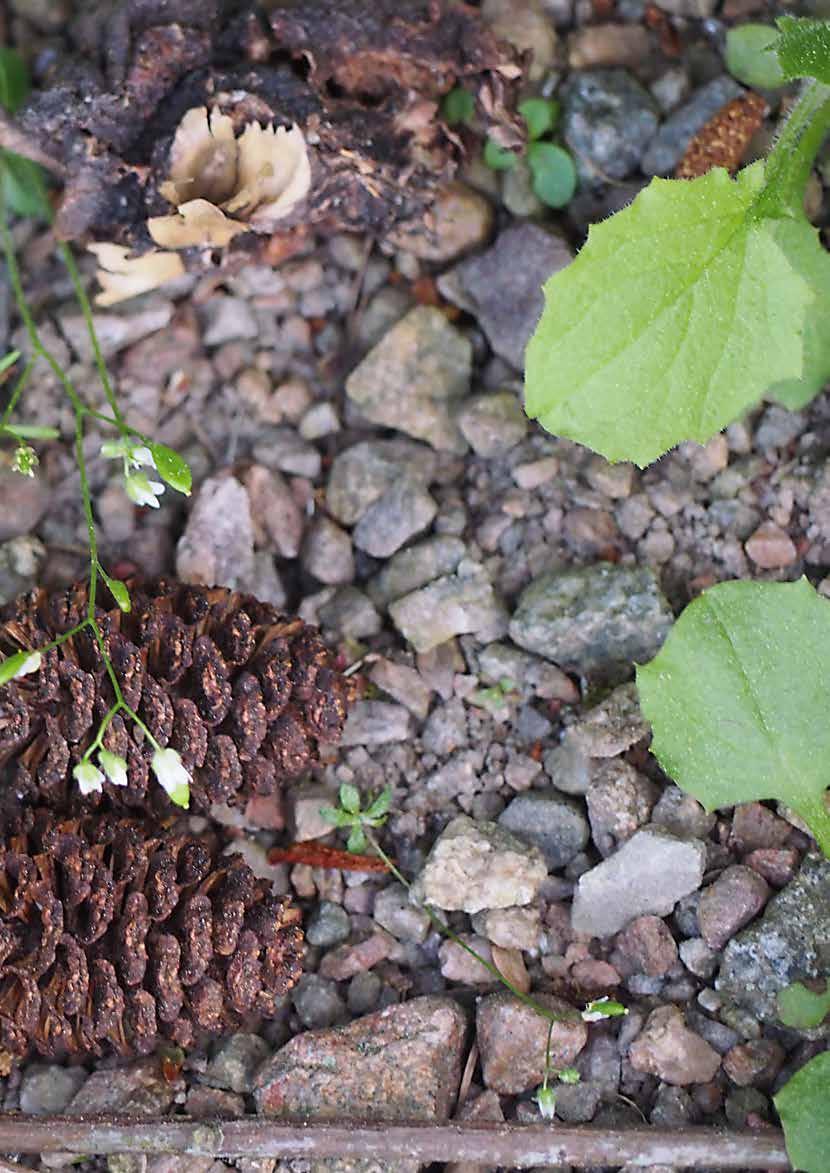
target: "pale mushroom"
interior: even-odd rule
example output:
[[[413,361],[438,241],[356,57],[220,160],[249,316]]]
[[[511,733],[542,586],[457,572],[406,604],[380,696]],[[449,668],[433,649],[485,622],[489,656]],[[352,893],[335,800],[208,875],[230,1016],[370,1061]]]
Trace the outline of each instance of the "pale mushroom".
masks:
[[[97,276],[102,291],[95,298],[96,304],[105,307],[155,289],[166,282],[183,275],[185,270],[181,259],[176,253],[153,251],[138,257],[129,257],[129,249],[112,243],[102,242],[89,245],[89,251],[96,255],[99,265]]]

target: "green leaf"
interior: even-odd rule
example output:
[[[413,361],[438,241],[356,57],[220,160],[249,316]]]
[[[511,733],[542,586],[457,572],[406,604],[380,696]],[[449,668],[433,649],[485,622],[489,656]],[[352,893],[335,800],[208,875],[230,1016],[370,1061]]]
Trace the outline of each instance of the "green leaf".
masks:
[[[125,583],[122,580],[114,579],[103,573],[104,580],[112,596],[120,610],[125,613],[129,613],[132,606],[129,591]]]
[[[42,439],[42,440],[59,438],[60,434],[58,429],[50,426],[42,425],[9,424],[5,426],[4,430],[18,438],[27,440],[36,439]]]
[[[5,46],[0,46],[0,106],[10,113],[15,113],[20,107],[30,91],[30,81],[28,71],[22,57],[14,50]]]
[[[24,650],[13,654],[0,661],[0,686],[4,685],[19,676],[26,675],[40,665],[40,654]]]
[[[763,89],[773,89],[783,86],[786,81],[774,47],[778,34],[773,26],[757,23],[748,23],[728,30],[726,35],[725,58],[728,71],[741,82],[748,86]]]
[[[339,789],[339,799],[341,807],[350,814],[354,815],[360,813],[361,799],[360,792],[356,786],[344,782]]]
[[[612,460],[632,460],[642,467],[685,439],[704,443],[758,400],[772,383],[801,377],[804,367],[803,332],[811,303],[821,294],[806,275],[821,248],[816,231],[803,219],[763,219],[754,215],[753,203],[763,184],[763,164],[753,164],[732,181],[722,168],[690,181],[654,179],[629,207],[590,229],[586,244],[574,262],[545,283],[545,310],[526,351],[526,411],[549,431],[586,444]]]
[[[560,112],[560,105],[556,100],[541,98],[530,98],[518,104],[518,112],[525,121],[527,128],[528,137],[532,141],[536,140],[551,132],[557,123]]]
[[[457,86],[444,96],[441,105],[441,115],[445,123],[450,126],[466,123],[472,118],[475,110],[475,101],[473,95],[463,87]]]
[[[546,142],[534,142],[528,147],[527,158],[532,178],[532,190],[541,201],[552,208],[561,208],[568,204],[576,191],[577,183],[577,172],[570,154],[560,146]]]
[[[785,16],[776,21],[780,35],[774,46],[784,77],[789,80],[800,78],[814,78],[825,83],[830,83],[830,22]]]
[[[347,840],[347,851],[357,854],[365,851],[367,843],[363,830],[359,825],[355,825],[351,831]]]
[[[786,1025],[795,1029],[806,1030],[820,1025],[830,1013],[830,977],[826,981],[826,991],[820,995],[800,983],[795,983],[780,991],[777,996],[777,1002],[779,1018]]]
[[[0,176],[2,180],[3,194],[6,205],[20,217],[36,217],[46,220],[51,220],[51,209],[41,168],[31,161],[8,151],[3,151],[0,155]]]
[[[17,362],[20,357],[20,352],[17,350],[13,350],[0,359],[0,376],[4,373]]]
[[[151,442],[147,445],[151,453],[157,470],[163,481],[171,487],[184,495],[189,496],[192,488],[192,474],[189,466],[180,454],[171,448],[163,444],[155,442]]]
[[[830,378],[830,331],[827,325],[830,314],[830,255],[823,249],[816,253],[810,252],[801,259],[801,273],[818,295],[808,309],[803,333],[804,367],[801,377],[776,383],[768,389],[767,396],[791,410],[799,410],[805,406],[819,393]]]
[[[391,786],[387,786],[372,802],[363,814],[366,819],[381,820],[385,818],[389,811],[392,799],[393,791]]]
[[[827,1173],[830,1148],[830,1113],[827,1109],[830,1102],[830,1050],[816,1056],[792,1076],[773,1099],[782,1122],[788,1155],[794,1168],[809,1173]]]
[[[331,807],[324,807],[319,809],[319,814],[325,821],[338,828],[349,827],[353,826],[355,822],[355,817],[342,810]]]
[[[484,145],[483,158],[486,165],[493,170],[498,171],[512,170],[516,165],[518,158],[515,152],[500,147],[492,140],[488,139]]]
[[[659,654],[636,673],[642,711],[653,727],[652,753],[676,783],[710,809],[763,799],[778,799],[796,811],[807,822],[825,854],[830,853],[830,810],[824,801],[830,775],[830,602],[820,597],[805,578],[793,583],[725,582],[711,589],[689,605],[675,624]]]

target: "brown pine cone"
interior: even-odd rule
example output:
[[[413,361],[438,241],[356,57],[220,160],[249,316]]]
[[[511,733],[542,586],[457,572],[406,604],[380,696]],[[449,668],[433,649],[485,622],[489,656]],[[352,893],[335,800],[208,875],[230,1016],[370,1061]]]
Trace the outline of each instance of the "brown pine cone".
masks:
[[[59,822],[51,812],[40,810],[27,815],[28,828],[8,837],[0,848],[0,1049],[18,1059],[33,1052],[51,1058],[112,1052],[125,1056],[150,1053],[162,1038],[187,1048],[200,1030],[215,1035],[236,1029],[245,1015],[275,1016],[280,998],[299,978],[302,938],[298,912],[257,879],[239,856],[222,856],[205,840],[169,832],[149,833],[144,822],[97,815]]]
[[[318,755],[318,742],[335,742],[342,731],[346,708],[346,684],[315,630],[246,595],[159,579],[131,586],[132,612],[100,611],[98,618],[124,699],[141,717],[160,744],[177,750],[192,777],[191,804],[196,810],[270,791],[305,772]],[[153,748],[122,714],[112,719],[103,746],[127,759],[129,786],[118,788],[106,781],[103,792],[81,800],[72,772],[114,701],[113,690],[92,632],[87,628],[44,655],[40,670],[0,688],[0,767],[6,766],[3,789],[13,802],[47,806],[62,811],[103,804],[118,808],[171,810],[168,797],[148,773]],[[0,610],[0,655],[40,647],[80,623],[86,615],[87,587],[82,585],[52,595],[38,589]]]

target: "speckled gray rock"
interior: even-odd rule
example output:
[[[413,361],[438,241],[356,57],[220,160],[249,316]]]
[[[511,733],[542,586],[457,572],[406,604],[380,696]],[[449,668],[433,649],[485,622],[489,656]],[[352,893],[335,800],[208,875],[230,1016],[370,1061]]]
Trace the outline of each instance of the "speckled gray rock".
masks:
[[[407,594],[417,590],[436,579],[454,572],[467,553],[467,547],[461,539],[448,535],[439,534],[429,537],[395,554],[367,586],[368,593],[378,605],[385,605]]]
[[[547,573],[534,580],[522,593],[510,625],[510,637],[521,646],[565,667],[575,669],[584,674],[618,679],[629,674],[633,663],[650,660],[659,649],[672,623],[672,613],[651,570],[644,567],[633,568],[606,563],[598,563],[587,567]]]
[[[298,1018],[307,1029],[319,1029],[333,1026],[348,1017],[346,1004],[339,994],[338,983],[314,973],[308,973],[303,975],[291,993],[291,999]]]
[[[382,626],[381,618],[370,598],[354,585],[344,585],[337,588],[330,598],[320,604],[317,613],[318,620],[326,634],[331,633],[338,638],[358,640],[378,633]]]
[[[470,913],[492,908],[504,908],[532,903],[547,875],[547,868],[540,852],[498,825],[488,821],[475,821],[466,816],[459,816],[449,824],[435,842],[422,870],[413,885],[410,899],[418,905],[429,904],[445,910],[461,910]]]
[[[575,931],[601,937],[616,933],[637,916],[650,913],[662,916],[671,912],[676,902],[701,886],[706,862],[706,847],[701,841],[682,840],[661,829],[649,827],[639,831],[613,855],[580,877],[572,908],[572,924]]]
[[[359,700],[351,706],[340,742],[342,746],[359,745],[378,745],[393,742],[405,741],[411,736],[411,713],[404,706],[377,700]]]
[[[650,727],[640,710],[636,685],[632,682],[616,688],[581,719],[579,723],[569,728],[566,735],[568,743],[589,758],[611,758],[621,754],[649,735]]]
[[[527,432],[528,422],[517,393],[511,389],[473,397],[466,402],[457,417],[458,424],[466,440],[477,455],[487,458],[494,458],[505,454],[523,439]]]
[[[47,484],[42,476],[24,477],[8,468],[0,468],[0,542],[26,534],[35,527],[42,517],[48,505],[49,495]]]
[[[574,256],[567,242],[531,222],[511,226],[502,231],[490,249],[466,260],[439,281],[439,287],[447,298],[475,314],[494,351],[518,370],[523,370],[525,347],[537,323],[543,307],[542,287],[552,274],[565,267]]]
[[[588,179],[604,174],[614,179],[623,179],[637,169],[645,150],[658,128],[657,107],[650,95],[627,71],[618,69],[598,69],[575,73],[564,88],[562,125],[563,137],[573,152],[578,169]]]
[[[659,794],[657,785],[623,759],[610,758],[594,764],[591,781],[586,794],[586,798],[592,838],[602,855],[607,857],[623,842],[631,838],[637,829],[646,823]]]
[[[254,570],[254,534],[248,495],[245,489],[234,477],[213,477],[205,480],[199,488],[184,531],[177,546],[176,561],[177,575],[186,582],[246,589]]]
[[[239,1093],[249,1093],[252,1089],[252,1078],[269,1053],[269,1047],[265,1040],[257,1035],[246,1033],[237,1033],[219,1043],[205,1071],[201,1077],[201,1081],[211,1086]]]
[[[7,602],[32,589],[36,584],[47,555],[46,547],[35,537],[26,535],[15,538],[0,544],[0,605]]]
[[[342,905],[323,899],[315,908],[306,926],[305,935],[309,944],[321,947],[328,947],[339,944],[346,940],[350,934],[350,917]]]
[[[674,170],[692,137],[727,103],[745,92],[741,86],[728,75],[724,74],[707,83],[695,92],[690,100],[668,118],[662,125],[652,140],[642,159],[641,169],[648,175],[668,175]]]
[[[354,525],[368,508],[404,475],[424,487],[434,478],[437,462],[435,454],[425,445],[403,439],[363,441],[340,452],[333,462],[326,491],[326,506],[334,518],[345,525]]]
[[[508,632],[508,616],[501,602],[496,595],[486,570],[479,564],[464,560],[455,574],[437,579],[420,589],[400,598],[390,605],[389,613],[396,627],[419,653],[427,652],[457,635],[473,633],[484,643],[499,638]]]
[[[95,1070],[82,1085],[69,1104],[68,1113],[74,1115],[95,1115],[107,1113],[142,1116],[159,1116],[164,1114],[172,1103],[183,1083],[176,1079],[169,1080],[165,1078],[157,1057],[133,1061],[115,1069]],[[267,1051],[267,1043],[262,1045]]]
[[[287,1118],[446,1121],[457,1095],[466,1025],[464,1013],[452,999],[440,997],[420,997],[403,1004],[390,1006],[341,1028],[308,1032],[292,1039],[258,1072],[254,1094],[259,1113]]]
[[[548,867],[553,870],[566,866],[585,846],[589,837],[588,821],[579,805],[571,799],[551,789],[546,791],[534,790],[515,796],[498,818],[499,825],[510,831],[523,841],[533,844],[539,848]]]
[[[777,1021],[775,997],[780,990],[796,981],[820,977],[826,974],[830,955],[830,861],[813,854],[806,857],[798,874],[784,889],[770,900],[761,919],[741,932],[726,945],[716,987],[723,998],[764,1022]]]
[[[36,1063],[28,1065],[24,1071],[19,1095],[20,1110],[24,1113],[34,1115],[49,1115],[63,1112],[86,1080],[89,1073],[82,1067],[66,1067]]]
[[[388,558],[399,550],[407,541],[427,528],[437,513],[437,503],[423,487],[406,478],[401,478],[389,487],[365,512],[356,526],[353,536],[354,545],[375,558]]]
[[[468,392],[471,374],[472,350],[471,342],[455,328],[441,311],[434,307],[417,306],[395,325],[367,355],[346,381],[346,393],[369,421],[404,432],[416,438],[425,440],[436,449],[463,452],[467,447],[452,416],[452,403]]]
[[[322,583],[329,585],[349,584],[354,578],[354,559],[351,540],[347,532],[329,518],[321,516],[314,522],[307,535],[303,546],[301,558],[304,568]]]
[[[421,943],[427,938],[431,923],[428,915],[424,910],[413,905],[409,898],[409,892],[400,883],[394,883],[378,892],[375,899],[373,914],[375,922],[399,940]]]

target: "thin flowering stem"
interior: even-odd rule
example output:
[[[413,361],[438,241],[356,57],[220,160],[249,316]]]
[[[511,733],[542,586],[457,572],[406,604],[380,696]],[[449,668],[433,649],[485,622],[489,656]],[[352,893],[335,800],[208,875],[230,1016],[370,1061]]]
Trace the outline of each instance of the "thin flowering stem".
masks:
[[[0,429],[5,429],[29,380],[35,364],[35,359],[31,358],[26,364],[17,381],[7,404],[0,419]]]

